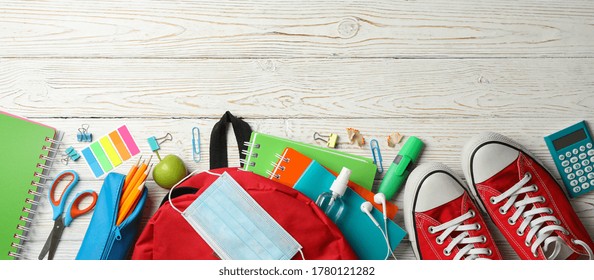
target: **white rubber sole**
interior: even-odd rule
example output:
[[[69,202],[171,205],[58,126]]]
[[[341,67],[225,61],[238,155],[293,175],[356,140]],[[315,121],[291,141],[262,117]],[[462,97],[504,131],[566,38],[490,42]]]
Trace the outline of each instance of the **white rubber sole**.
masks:
[[[405,227],[409,237],[413,251],[417,259],[421,259],[418,249],[415,231],[413,206],[420,186],[422,182],[428,175],[437,171],[440,171],[451,174],[458,182],[463,189],[468,193],[468,189],[459,176],[458,176],[446,165],[439,163],[428,163],[417,166],[410,174],[405,185],[403,206],[404,206],[403,214],[405,223]]]

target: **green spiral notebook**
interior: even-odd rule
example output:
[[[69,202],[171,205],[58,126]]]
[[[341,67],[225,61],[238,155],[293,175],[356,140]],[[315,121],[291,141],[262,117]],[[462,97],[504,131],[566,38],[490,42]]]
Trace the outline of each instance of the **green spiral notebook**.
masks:
[[[350,180],[359,185],[369,190],[372,189],[377,168],[372,159],[361,156],[351,154],[328,148],[317,146],[257,132],[252,132],[249,145],[246,154],[247,154],[244,169],[265,177],[269,177],[278,160],[278,155],[282,154],[285,148],[291,148],[318,162],[329,169],[339,173],[343,166],[352,170]]]
[[[6,260],[22,258],[23,241],[26,239],[41,192],[47,178],[47,174],[55,155],[58,133],[54,128],[19,117],[0,111],[0,260]]]

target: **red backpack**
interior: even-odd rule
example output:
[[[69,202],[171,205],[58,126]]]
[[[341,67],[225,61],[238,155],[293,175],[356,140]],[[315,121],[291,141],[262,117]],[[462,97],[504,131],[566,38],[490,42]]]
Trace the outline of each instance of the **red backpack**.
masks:
[[[226,112],[222,119],[214,126],[211,136],[210,158],[211,168],[210,172],[220,174],[226,171],[302,246],[305,259],[311,260],[318,259],[338,260],[358,258],[339,229],[312,200],[296,190],[250,172],[243,171],[236,168],[222,168],[227,166],[227,152],[226,135],[227,123],[231,122],[240,148],[249,140],[251,129],[247,123]],[[218,259],[213,250],[181,215],[181,214],[172,208],[166,195],[157,211],[151,218],[139,237],[133,249],[132,259]],[[189,178],[172,191],[172,202],[179,210],[183,211],[219,177],[203,172]],[[301,255],[297,254],[293,259],[301,259]]]

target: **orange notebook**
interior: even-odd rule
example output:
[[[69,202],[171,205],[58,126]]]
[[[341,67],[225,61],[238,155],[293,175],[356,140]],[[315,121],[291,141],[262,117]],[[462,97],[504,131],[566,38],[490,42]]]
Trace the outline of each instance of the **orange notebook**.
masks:
[[[304,172],[314,160],[291,148],[286,148],[283,152],[274,168],[269,174],[269,178],[282,184],[291,187],[295,185]],[[375,194],[372,192],[350,181],[349,181],[348,186],[359,195],[366,200],[371,202],[373,206],[381,212],[383,210],[381,204],[376,204],[373,198]],[[386,204],[387,217],[393,220],[399,208],[394,204],[388,201]],[[325,168],[335,176],[339,174],[327,168]]]

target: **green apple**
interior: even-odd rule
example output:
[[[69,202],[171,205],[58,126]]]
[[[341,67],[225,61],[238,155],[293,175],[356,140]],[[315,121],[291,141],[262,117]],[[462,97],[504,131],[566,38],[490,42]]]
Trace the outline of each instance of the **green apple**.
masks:
[[[177,156],[173,155],[167,155],[154,167],[153,174],[153,178],[156,183],[160,186],[164,188],[169,189],[182,179],[187,175],[187,171],[183,161]]]

